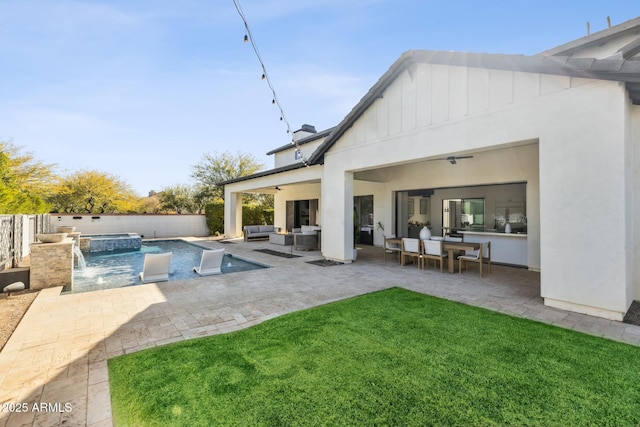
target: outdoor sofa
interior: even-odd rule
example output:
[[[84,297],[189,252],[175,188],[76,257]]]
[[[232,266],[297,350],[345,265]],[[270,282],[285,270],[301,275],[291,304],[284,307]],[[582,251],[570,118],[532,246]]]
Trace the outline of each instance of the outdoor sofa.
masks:
[[[270,234],[277,231],[273,225],[249,225],[243,227],[244,241],[259,239],[268,239]]]

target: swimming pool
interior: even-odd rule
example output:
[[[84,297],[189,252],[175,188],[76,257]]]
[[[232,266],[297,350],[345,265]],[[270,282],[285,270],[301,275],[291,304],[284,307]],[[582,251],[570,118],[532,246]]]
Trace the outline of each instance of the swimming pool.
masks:
[[[134,285],[141,283],[138,276],[143,267],[145,253],[155,253],[172,252],[170,267],[170,281],[200,277],[193,271],[193,267],[199,266],[202,252],[204,248],[181,240],[144,241],[139,251],[119,251],[88,253],[84,253],[86,268],[76,267],[74,271],[74,283],[71,292],[75,293]],[[227,253],[224,257],[222,267],[222,274],[267,268],[267,266],[245,260]]]

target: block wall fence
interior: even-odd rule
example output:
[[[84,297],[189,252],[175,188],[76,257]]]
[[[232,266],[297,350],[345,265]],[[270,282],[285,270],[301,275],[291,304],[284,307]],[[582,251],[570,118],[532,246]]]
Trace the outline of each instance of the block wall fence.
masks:
[[[58,226],[72,226],[77,227],[75,231],[85,235],[90,234],[129,233],[137,233],[145,239],[156,238],[197,237],[204,237],[209,235],[205,215],[190,214],[186,215],[156,215],[152,214],[136,215],[105,214],[101,215],[91,214],[86,215],[70,214],[51,214],[51,228]]]

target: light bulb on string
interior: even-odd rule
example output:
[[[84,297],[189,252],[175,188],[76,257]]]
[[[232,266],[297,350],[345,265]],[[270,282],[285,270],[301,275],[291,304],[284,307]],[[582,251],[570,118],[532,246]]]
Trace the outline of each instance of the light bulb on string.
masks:
[[[267,73],[265,65],[259,52],[252,34],[247,20],[243,12],[239,3],[240,0],[233,0],[234,5],[238,13],[244,24],[245,30],[244,43],[250,43],[257,58],[262,68],[263,72],[261,76],[261,80],[266,80],[273,94],[272,101],[272,105],[277,105],[280,111],[280,121],[285,123],[286,125],[287,134],[292,134],[291,128],[289,122],[285,117],[284,112],[277,98],[275,90]],[[310,165],[302,152],[295,138],[292,138],[292,144],[297,148],[300,153],[300,159],[305,166],[309,167]]]

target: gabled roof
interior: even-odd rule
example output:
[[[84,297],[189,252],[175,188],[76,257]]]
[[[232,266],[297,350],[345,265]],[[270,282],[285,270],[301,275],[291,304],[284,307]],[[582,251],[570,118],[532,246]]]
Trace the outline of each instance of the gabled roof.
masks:
[[[258,172],[254,174],[216,183],[216,185],[221,186],[228,184],[239,182],[289,171],[303,168],[307,166],[301,161],[299,162],[290,164],[276,168]],[[330,134],[335,128],[327,129],[301,139],[295,143],[297,145],[303,145],[324,137]],[[266,154],[269,155],[290,149],[294,147],[293,142],[272,150]]]
[[[405,52],[383,75],[310,157],[308,161],[312,164],[324,162],[324,155],[330,148],[355,122],[388,87],[397,77],[401,73],[414,64],[421,63],[505,70],[549,74],[626,82],[629,90],[629,95],[635,104],[640,104],[640,61],[631,61],[623,59],[609,59],[575,58],[564,56],[550,56],[536,55],[532,56],[441,51],[418,50]]]
[[[635,40],[620,49],[617,56],[603,59],[587,58],[574,58],[569,55],[580,49],[604,42],[623,33],[640,31],[640,17],[614,27],[557,47],[534,56],[423,50],[413,50],[403,53],[380,78],[337,126],[300,140],[297,144],[304,144],[326,135],[325,139],[306,161],[308,165],[324,164],[324,155],[337,141],[391,84],[401,73],[418,63],[433,64],[559,75],[624,82],[633,103],[640,106],[640,62],[631,58],[640,52],[640,40]],[[305,167],[303,163],[294,164],[257,173],[253,175],[219,183],[221,185],[242,181]],[[291,148],[291,143],[267,153],[271,154]]]
[[[540,53],[540,55],[549,56],[556,55],[569,56],[576,52],[577,50],[592,46],[596,46],[627,33],[636,34],[640,28],[640,17],[639,17],[607,29],[595,33],[572,41]]]
[[[624,59],[631,59],[640,52],[640,37],[624,46],[617,53]]]
[[[301,139],[297,141],[295,145],[303,145],[321,138],[325,137],[331,133],[334,128],[331,128],[318,132]],[[274,154],[280,152],[285,151],[294,147],[294,143],[287,144],[272,150],[266,153],[268,155]]]

